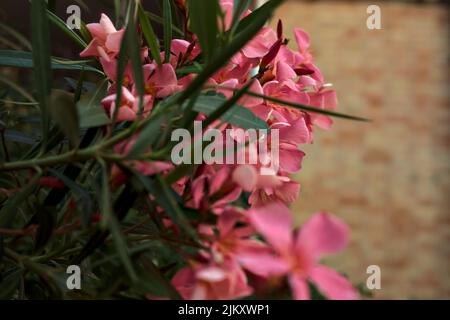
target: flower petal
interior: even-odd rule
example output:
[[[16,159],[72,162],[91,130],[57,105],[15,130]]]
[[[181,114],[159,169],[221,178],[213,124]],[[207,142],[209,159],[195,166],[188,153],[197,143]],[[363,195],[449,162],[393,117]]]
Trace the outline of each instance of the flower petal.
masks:
[[[289,276],[288,280],[292,290],[293,298],[296,300],[310,300],[310,295],[309,288],[307,282],[305,278],[297,274],[293,274]]]
[[[310,276],[312,280],[317,286],[321,292],[331,299],[336,300],[355,300],[359,298],[357,291],[347,279],[334,270],[328,267],[322,266],[317,266],[310,272]]]
[[[288,208],[284,205],[280,203],[272,203],[266,206],[249,210],[249,215],[250,221],[257,231],[262,234],[267,241],[279,252],[285,252],[289,251],[292,244],[292,227],[293,223],[291,214]]]
[[[324,255],[338,252],[346,247],[349,239],[349,228],[343,221],[332,215],[324,212],[314,214],[301,228],[296,239],[296,247],[299,252],[306,252],[313,255],[317,259]]]

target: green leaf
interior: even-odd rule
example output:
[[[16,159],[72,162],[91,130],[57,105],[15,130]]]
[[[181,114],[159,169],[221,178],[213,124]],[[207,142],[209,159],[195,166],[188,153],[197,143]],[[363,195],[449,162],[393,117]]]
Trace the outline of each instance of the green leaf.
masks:
[[[139,97],[139,114],[142,114],[143,109],[144,89],[144,83],[142,67],[140,47],[141,47],[139,40],[138,40],[136,23],[134,17],[129,17],[131,18],[127,27],[127,31],[126,40],[128,44],[129,55],[131,60],[132,68],[136,90],[138,91]]]
[[[101,194],[100,205],[102,212],[104,218],[102,222],[106,224],[111,233],[116,249],[123,264],[132,282],[137,282],[137,275],[135,271],[129,256],[129,251],[126,242],[120,229],[120,226],[118,221],[112,210],[111,203],[112,200],[109,188],[109,174],[105,163],[102,161],[102,173]]]
[[[111,124],[111,121],[106,114],[101,105],[98,105],[90,108],[80,107],[82,99],[78,104],[77,103],[79,116],[80,128],[87,128],[105,126],[103,125]]]
[[[275,10],[284,0],[270,0],[260,7],[258,8],[237,23],[236,32],[243,32],[248,29],[251,25],[255,24],[259,24],[263,20],[267,20]]]
[[[78,111],[79,123],[80,128],[85,128],[96,127],[106,125],[111,123],[111,121],[106,114],[103,107],[100,103],[101,99],[105,96],[106,92],[107,82],[108,81],[104,80],[93,94],[94,95],[85,95],[78,101],[77,106]]]
[[[47,14],[50,21],[63,32],[71,38],[76,43],[82,48],[85,48],[87,45],[85,41],[76,33],[68,27],[64,21],[53,13],[51,11],[47,10]],[[37,0],[32,0],[33,3]]]
[[[161,17],[153,13],[146,11],[145,12],[145,13],[151,21],[157,23],[162,26],[164,25],[164,19]],[[185,33],[180,29],[174,25],[172,23],[172,31],[182,38],[185,37]]]
[[[243,47],[259,32],[271,15],[276,6],[283,2],[280,0],[273,0],[269,3],[274,3],[270,10],[265,10],[255,19],[253,23],[249,25],[233,38],[233,40],[218,52],[210,62],[205,66],[203,70],[182,93],[177,99],[179,103],[184,101],[191,96],[193,92],[197,91],[213,74],[230,60],[236,52],[237,52]]]
[[[150,194],[154,195],[155,199],[164,210],[169,217],[188,235],[193,239],[197,239],[197,235],[194,229],[190,226],[188,221],[184,215],[178,204],[174,195],[175,193],[171,188],[161,177],[157,176],[154,180],[140,174],[136,173],[134,174],[137,179]]]
[[[74,181],[62,173],[52,169],[48,170],[59,179],[65,185],[69,188],[73,195],[77,203],[77,207],[81,217],[82,223],[83,221],[84,226],[88,226],[91,221],[91,215],[93,211],[93,207],[92,200],[89,194],[89,192],[79,185]]]
[[[138,8],[138,12],[140,24],[145,39],[149,47],[152,56],[159,65],[162,63],[160,55],[159,44],[158,39],[152,27],[150,22],[141,5],[139,5]]]
[[[31,52],[22,51],[6,50],[0,50],[0,65],[5,66],[23,68],[33,68],[33,57]],[[90,61],[81,60],[77,61],[72,61],[61,58],[51,57],[51,70],[82,70],[94,72],[103,75],[103,72],[86,64]]]
[[[239,22],[242,15],[248,8],[250,4],[250,0],[236,0],[234,1],[233,12],[233,17],[232,22],[230,28],[231,32],[233,33],[236,27]]]
[[[165,60],[166,64],[169,61],[170,57],[170,50],[172,38],[172,14],[171,9],[170,0],[163,0],[163,15],[164,23],[163,27],[164,42]]]
[[[223,122],[227,122],[233,125],[246,129],[268,129],[268,126],[266,122],[256,116],[252,111],[247,108],[237,104],[234,104],[228,107],[229,109],[222,114],[220,118]],[[198,98],[192,109],[210,116],[220,108],[227,101],[223,95],[217,94],[201,94]],[[215,120],[214,118],[209,121]]]
[[[59,127],[64,134],[68,137],[73,147],[74,146],[78,146],[80,138],[79,127],[79,122],[77,109],[74,100],[73,95],[65,91],[61,90],[53,90],[51,97],[50,109],[50,113],[53,119]]]
[[[158,132],[161,130],[161,125],[164,118],[164,114],[158,114],[160,115],[153,116],[145,125],[141,130],[137,139],[131,150],[128,155],[129,158],[134,158],[139,156],[146,152],[153,144],[159,136]]]
[[[38,99],[41,111],[42,123],[42,140],[46,142],[49,128],[49,96],[51,88],[51,60],[49,40],[49,31],[48,20],[46,12],[46,2],[43,0],[32,0],[31,7],[31,19],[32,53],[34,69],[34,79],[36,86]]]
[[[190,28],[197,36],[206,62],[209,62],[214,55],[217,49],[217,37],[219,33],[218,25],[217,23],[219,15],[219,6],[217,0],[210,0],[206,1],[202,0],[190,0],[188,3],[189,10]]]
[[[349,115],[332,111],[326,110],[311,106],[307,106],[299,104],[293,102],[272,97],[261,94],[252,91],[248,91],[244,94],[248,95],[265,99],[265,100],[273,102],[281,105],[285,105],[291,107],[301,110],[310,112],[315,113],[322,114],[334,117],[342,118],[351,120],[362,121],[372,121],[362,117]],[[223,86],[215,86],[215,88],[218,88],[233,91],[237,90],[234,88]]]
[[[116,122],[117,116],[122,100],[122,84],[128,57],[128,47],[127,49],[129,34],[129,28],[127,28],[121,42],[119,55],[118,56],[117,66],[116,79],[116,95],[115,108],[112,117],[114,123]]]
[[[169,297],[172,299],[181,299],[180,295],[170,282],[160,271],[155,265],[151,259],[151,258],[144,254],[140,256],[138,262],[138,266],[140,273],[140,277],[139,287],[147,293],[151,293],[158,296],[163,297]]]

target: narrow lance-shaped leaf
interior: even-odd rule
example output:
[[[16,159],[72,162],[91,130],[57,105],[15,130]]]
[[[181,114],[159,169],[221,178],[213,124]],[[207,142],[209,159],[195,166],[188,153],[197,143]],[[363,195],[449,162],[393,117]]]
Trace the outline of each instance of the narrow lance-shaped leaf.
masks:
[[[207,127],[213,122],[234,106],[237,102],[244,94],[248,89],[252,83],[252,81],[251,81],[247,84],[241,89],[235,92],[235,94],[229,99],[225,101],[215,110],[211,113],[207,119],[203,122],[203,127]]]
[[[61,90],[53,90],[51,97],[50,109],[50,113],[53,119],[59,127],[64,134],[68,137],[73,147],[78,146],[80,134],[79,133],[79,123],[77,110],[76,105],[74,101],[73,95],[65,91]]]
[[[162,178],[158,176],[153,180],[149,178],[138,173],[134,173],[137,179],[150,194],[154,195],[156,200],[166,213],[166,214],[170,216],[177,225],[193,239],[198,238],[194,230],[190,225],[179,206],[170,187]]]
[[[129,158],[134,158],[139,156],[146,152],[152,145],[158,137],[158,133],[161,129],[161,123],[164,118],[164,114],[159,114],[152,117],[145,125],[140,132],[138,137],[131,150],[128,155]]]
[[[31,7],[31,25],[32,45],[33,49],[32,53],[33,57],[34,72],[34,76],[41,113],[42,121],[42,133],[44,144],[47,139],[49,127],[49,97],[51,86],[51,59],[49,41],[49,30],[47,14],[46,3],[44,0],[32,0]]]
[[[116,249],[123,264],[130,278],[133,282],[137,282],[137,276],[130,259],[128,250],[126,242],[121,232],[119,223],[113,212],[111,205],[111,196],[109,188],[108,171],[105,163],[102,161],[102,173],[101,192],[101,196],[100,203],[104,221],[103,223],[107,226],[111,233]]]
[[[236,29],[237,32],[241,32],[245,30],[250,26],[260,21],[265,18],[273,12],[283,1],[284,0],[271,0],[269,1],[268,1],[260,7],[258,8],[238,22]]]
[[[238,104],[234,104],[225,111],[218,117],[224,122],[226,122],[244,129],[268,129],[268,126],[266,122],[256,116],[252,111],[245,107]],[[214,113],[217,110],[226,102],[225,98],[217,94],[213,95],[205,94],[199,96],[193,107],[193,111],[201,112],[209,116],[210,119],[217,119]]]
[[[116,121],[119,109],[121,105],[122,99],[122,86],[124,74],[127,62],[128,56],[127,51],[128,38],[129,33],[127,28],[122,39],[120,50],[118,57],[117,65],[116,82],[116,97],[115,106],[112,118],[113,123]]]
[[[163,29],[164,36],[164,43],[165,59],[164,59],[166,63],[169,61],[170,57],[170,50],[172,38],[172,14],[171,9],[170,0],[163,0],[163,8],[164,30]]]
[[[142,69],[141,56],[140,50],[141,46],[139,39],[137,35],[137,28],[135,19],[134,15],[130,17],[129,23],[127,27],[127,38],[129,54],[131,61],[135,86],[139,96],[139,105],[138,110],[141,115],[143,111],[144,87],[144,81]],[[134,12],[133,8],[130,12]]]
[[[153,13],[146,11],[145,12],[145,13],[150,20],[162,26],[164,25],[164,19],[161,17]],[[180,29],[172,24],[172,31],[180,37],[184,37],[185,35],[185,33]]]
[[[54,175],[63,183],[70,189],[76,200],[79,208],[79,212],[84,226],[89,226],[91,216],[93,209],[92,201],[88,191],[84,189],[73,180],[62,173],[64,172],[59,172],[55,170],[51,169],[49,171]]]
[[[188,0],[189,12],[190,28],[197,36],[206,62],[210,61],[217,49],[217,37],[219,33],[218,24],[217,25],[218,20],[219,6],[217,0],[210,0],[206,1],[202,0]]]
[[[284,105],[305,111],[336,117],[359,121],[371,121],[365,118],[336,112],[315,107],[302,105],[297,103],[268,96],[251,91],[248,90],[245,94],[248,95],[260,98],[279,104]],[[236,91],[237,89],[229,87],[223,86],[212,86],[216,88],[225,90]]]
[[[82,48],[85,48],[87,45],[85,41],[76,33],[68,27],[64,21],[53,13],[51,11],[47,10],[47,14],[51,22],[72,39],[76,43]],[[36,0],[32,0],[33,3]]]
[[[33,56],[32,52],[19,51],[11,50],[0,50],[0,65],[5,66],[15,67],[22,68],[34,68],[33,60]],[[91,71],[103,75],[103,72],[95,68],[86,64],[90,61],[82,60],[74,61],[68,60],[61,58],[55,57],[51,57],[51,69],[56,70],[82,70]]]
[[[233,12],[233,17],[232,22],[230,28],[232,33],[234,33],[234,31],[240,20],[241,15],[247,10],[250,4],[250,0],[236,0],[234,1]]]
[[[141,26],[144,37],[149,47],[152,56],[159,65],[163,62],[161,60],[160,53],[158,39],[147,16],[143,10],[141,5],[138,6],[138,11],[140,26]]]

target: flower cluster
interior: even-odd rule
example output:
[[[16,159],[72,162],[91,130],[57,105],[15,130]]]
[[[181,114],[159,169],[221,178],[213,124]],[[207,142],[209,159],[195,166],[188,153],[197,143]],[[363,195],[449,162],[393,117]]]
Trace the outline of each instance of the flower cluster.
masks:
[[[276,287],[289,286],[295,299],[310,299],[309,283],[314,283],[325,296],[332,299],[354,299],[359,296],[347,279],[332,269],[319,264],[320,257],[338,252],[346,246],[349,238],[349,230],[341,220],[325,212],[315,213],[299,230],[294,230],[292,218],[287,205],[297,199],[300,187],[289,175],[300,170],[304,153],[299,149],[299,145],[313,142],[313,129],[315,125],[328,130],[333,122],[328,116],[289,107],[276,101],[289,101],[321,109],[333,110],[336,106],[335,90],[329,90],[319,69],[315,66],[309,49],[310,41],[307,33],[299,28],[294,30],[295,50],[288,48],[281,21],[275,29],[266,26],[224,66],[209,79],[205,91],[212,89],[230,99],[234,91],[248,85],[253,95],[244,95],[238,102],[266,122],[269,129],[277,129],[279,133],[279,167],[269,175],[262,175],[260,169],[264,164],[202,164],[197,166],[194,173],[175,182],[172,186],[188,208],[194,209],[207,218],[191,223],[201,237],[201,248],[186,258],[188,263],[173,276],[172,283],[185,299],[231,299],[244,297]],[[124,30],[117,30],[106,15],[102,15],[100,22],[86,25],[94,38],[82,53],[81,57],[97,57],[110,81],[108,94],[101,102],[109,116],[117,113],[117,121],[134,121],[141,117],[147,117],[159,101],[185,89],[195,77],[195,73],[177,77],[177,69],[201,60],[202,53],[195,34],[186,39],[172,39],[170,49],[170,58],[164,61],[165,53],[161,52],[162,65],[149,57],[148,48],[141,48],[142,69],[145,83],[144,101],[140,101],[131,66],[126,67],[121,88],[117,86],[116,73],[120,48]],[[158,173],[165,175],[175,168],[170,162],[133,160],[133,167],[148,176]],[[220,4],[224,19],[219,22],[224,30],[230,28],[233,11],[233,0],[222,0]],[[127,154],[134,142],[133,138],[116,146],[116,152]],[[233,125],[217,121],[209,125],[225,130]],[[115,182],[121,183],[128,178],[116,167],[113,175],[122,177]],[[167,228],[178,229],[168,217],[164,216]],[[195,120],[203,121],[208,117],[200,112]],[[121,104],[116,105],[117,93],[121,89]],[[139,102],[143,103],[143,113],[139,114]]]

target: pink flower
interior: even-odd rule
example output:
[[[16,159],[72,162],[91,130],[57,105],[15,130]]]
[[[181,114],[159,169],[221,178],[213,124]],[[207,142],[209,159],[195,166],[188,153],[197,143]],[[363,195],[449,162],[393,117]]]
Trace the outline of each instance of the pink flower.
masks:
[[[122,97],[117,116],[117,121],[132,121],[136,119],[136,116],[139,110],[139,98],[134,96],[126,87],[122,87]],[[116,108],[116,102],[117,94],[113,93],[105,97],[101,102],[105,108],[110,116],[113,117],[114,111]],[[144,114],[150,110],[152,105],[152,96],[144,96]]]
[[[240,259],[245,261],[248,269],[250,265],[256,266],[252,271],[263,276],[278,275],[287,275],[295,299],[309,299],[310,295],[307,282],[312,281],[324,295],[331,299],[358,299],[358,294],[347,279],[329,267],[318,264],[319,259],[326,255],[339,252],[347,246],[349,235],[348,227],[339,219],[329,214],[323,212],[314,214],[301,228],[294,237],[292,233],[292,217],[287,207],[278,203],[273,203],[263,207],[250,210],[248,214],[251,223],[273,248],[276,253],[275,257],[264,254],[249,255]]]
[[[291,203],[297,199],[300,189],[300,185],[296,182],[291,180],[287,175],[275,172],[273,174],[261,175],[259,171],[259,167],[251,165],[240,165],[233,171],[232,180],[244,190],[250,192],[249,202],[252,207],[259,207],[272,202],[276,202]]]
[[[123,36],[124,29],[117,31],[110,19],[109,19],[105,14],[101,14],[101,18],[99,23],[95,23],[87,24],[87,28],[90,32],[92,34],[93,38],[89,44],[80,54],[81,57],[85,57],[94,56],[103,58],[105,61],[109,62],[117,55],[120,50],[121,40]]]
[[[182,89],[178,83],[175,71],[172,65],[168,63],[159,66],[154,63],[151,64],[147,64],[143,66],[143,72],[145,84],[145,92],[146,94],[155,98],[161,98],[166,97]]]
[[[232,168],[230,166],[220,165],[203,165],[197,170],[197,174],[193,179],[191,189],[192,198],[189,204],[202,212],[210,208],[216,211],[220,211],[223,207],[236,200],[237,200],[242,191],[231,179]]]
[[[259,59],[265,56],[269,51],[272,46],[278,39],[276,32],[270,27],[265,27],[241,50],[244,56],[250,59]]]
[[[184,299],[197,300],[224,300],[242,298],[252,293],[252,288],[248,285],[246,275],[237,262],[231,259],[227,259],[222,265],[193,262],[193,266],[182,269],[176,273],[171,282]]]
[[[177,68],[177,67],[182,65],[187,62],[189,62],[196,58],[200,54],[200,49],[198,45],[194,42],[189,42],[185,40],[181,39],[173,39],[171,42],[170,55],[169,62],[173,68]],[[164,59],[165,54],[163,51],[161,54],[161,59]]]

